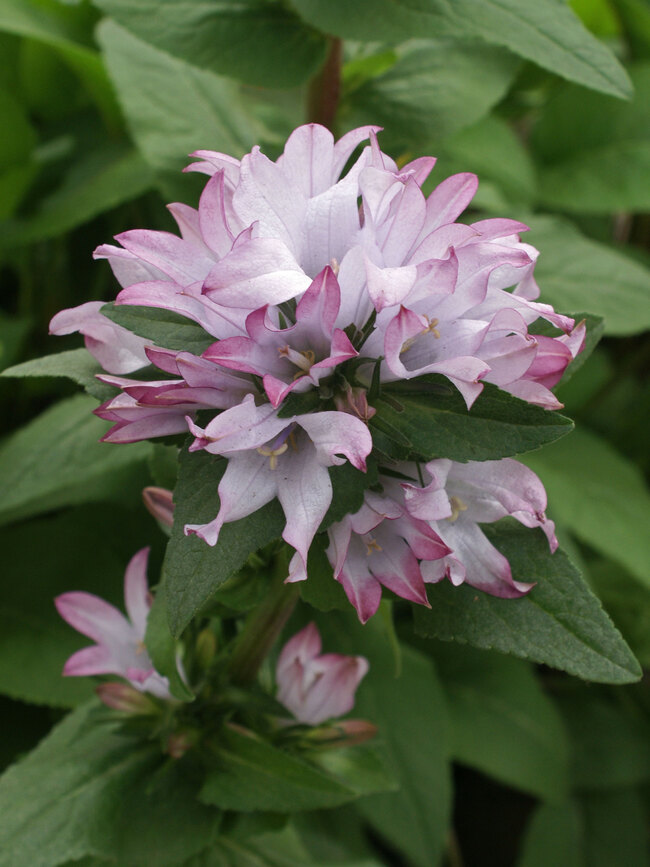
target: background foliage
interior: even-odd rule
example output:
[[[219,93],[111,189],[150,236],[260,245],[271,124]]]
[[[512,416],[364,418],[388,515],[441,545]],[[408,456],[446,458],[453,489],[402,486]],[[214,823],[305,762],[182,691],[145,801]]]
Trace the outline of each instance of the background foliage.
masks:
[[[364,122],[383,124],[382,147],[405,160],[425,153],[439,156],[434,182],[455,171],[476,171],[482,179],[474,208],[524,220],[541,255],[536,272],[544,299],[566,313],[586,311],[604,318],[604,337],[591,358],[558,392],[577,431],[524,459],[545,483],[561,541],[644,667],[650,665],[650,556],[647,429],[650,349],[644,333],[650,326],[650,8],[644,0],[424,0],[416,4],[400,0],[242,0],[95,0],[0,0],[0,219],[0,370],[65,348],[74,354],[80,341],[47,338],[47,321],[61,308],[115,295],[109,268],[91,261],[93,247],[130,227],[173,228],[162,204],[176,200],[197,203],[197,177],[180,173],[189,152],[206,147],[239,156],[257,142],[273,157],[293,127],[315,116],[312,82],[337,37],[343,41],[341,92],[333,122],[338,134]],[[415,625],[397,620],[404,652],[394,661],[379,618],[364,630],[345,612],[329,611],[318,623],[334,650],[368,655],[374,665],[359,694],[358,713],[378,723],[398,790],[358,798],[352,807],[302,813],[290,824],[256,811],[247,825],[217,829],[216,810],[186,813],[185,781],[157,772],[151,750],[129,751],[119,736],[96,747],[80,707],[23,764],[40,794],[45,767],[50,829],[62,822],[61,799],[77,798],[67,836],[40,836],[21,852],[30,812],[4,812],[8,844],[0,864],[180,864],[192,867],[432,865],[638,867],[649,864],[645,824],[650,790],[650,696],[646,682],[625,686],[586,684],[580,676],[609,683],[634,679],[634,664],[617,649],[598,655],[598,614],[587,597],[560,627],[550,615],[543,636],[505,618],[497,600],[485,597],[475,623],[458,606],[459,595],[444,587],[435,614],[419,611]],[[139,503],[144,484],[172,485],[177,467],[163,446],[145,443],[125,449],[96,443],[106,427],[90,413],[94,398],[75,394],[96,372],[79,366],[79,354],[57,358],[58,379],[43,378],[42,362],[0,381],[0,528],[4,565],[0,594],[1,765],[8,766],[35,745],[60,718],[92,695],[92,684],[59,678],[64,659],[83,642],[59,619],[50,600],[64,590],[86,589],[119,604],[122,570],[137,547],[154,542],[154,566],[160,563],[165,540]],[[98,773],[79,781],[52,770],[64,750],[76,750]],[[546,594],[560,593],[575,573],[557,555],[555,575],[539,576]],[[114,824],[127,815],[132,826],[118,841],[92,819],[100,811]],[[101,770],[116,761],[132,795],[126,804],[117,799],[118,782]],[[573,658],[572,677],[534,663],[556,664],[551,652]],[[26,783],[7,774],[3,806]],[[185,601],[189,617],[211,592]],[[528,552],[513,538],[512,561]],[[276,779],[278,804],[291,797]],[[511,635],[529,636],[527,652]],[[386,688],[385,671],[402,671]]]

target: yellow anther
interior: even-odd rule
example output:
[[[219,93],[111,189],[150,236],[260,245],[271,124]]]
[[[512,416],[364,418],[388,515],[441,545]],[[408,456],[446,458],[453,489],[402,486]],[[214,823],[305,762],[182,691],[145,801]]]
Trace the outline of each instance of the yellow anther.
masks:
[[[439,324],[439,319],[433,318],[428,321],[428,325],[420,332],[412,337],[405,340],[400,350],[400,355],[408,351],[414,344],[418,338],[430,332],[436,338],[440,338],[440,333],[436,326]]]
[[[280,445],[277,449],[269,449],[268,447],[264,446],[257,448],[257,452],[263,456],[269,457],[269,463],[271,471],[277,469],[277,458],[288,450],[288,444],[285,442]]]
[[[451,522],[456,521],[460,514],[462,512],[466,511],[468,507],[461,499],[453,495],[450,499],[450,504],[452,508],[452,513],[447,520]]]
[[[146,653],[146,647],[144,643],[144,641],[140,640],[136,643],[136,654],[139,655]]]
[[[429,320],[429,326],[425,329],[423,333],[432,333],[435,338],[440,338],[440,333],[436,326],[439,324],[439,320],[437,318],[433,318]]]
[[[369,542],[366,543],[366,553],[368,557],[375,551],[381,552],[382,550],[381,546],[379,545],[377,541],[373,539]]]
[[[335,276],[338,276],[340,268],[340,264],[336,258],[332,258],[329,263]]]
[[[314,351],[310,350],[305,350],[298,353],[301,355],[307,360],[310,366],[314,364],[315,360],[315,355]]]

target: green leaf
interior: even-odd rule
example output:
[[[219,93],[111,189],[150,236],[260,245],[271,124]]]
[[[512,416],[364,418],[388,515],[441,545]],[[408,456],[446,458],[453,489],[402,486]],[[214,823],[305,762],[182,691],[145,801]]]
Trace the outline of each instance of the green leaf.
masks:
[[[650,96],[650,63],[631,68],[631,75],[635,90],[634,100],[626,103],[601,94],[585,93],[582,88],[568,87],[548,102],[534,133],[532,144],[540,162],[540,198],[545,205],[577,213],[609,214],[614,210],[640,212],[650,210],[650,119],[647,107]]]
[[[2,247],[7,250],[17,244],[28,244],[40,240],[57,236],[90,220],[98,215],[140,196],[153,186],[154,178],[149,166],[131,146],[120,144],[111,144],[93,150],[74,162],[54,192],[41,199],[37,210],[32,216],[11,221],[3,232]]]
[[[644,668],[650,668],[650,588],[642,585],[619,564],[609,560],[590,562],[588,573],[590,583],[594,588],[599,598]]]
[[[356,798],[356,790],[308,762],[249,735],[233,729],[223,729],[213,749],[215,768],[209,771],[200,795],[202,802],[230,810],[247,811],[261,810],[290,811],[310,810],[336,806]]]
[[[435,643],[432,652],[445,689],[449,714],[453,756],[457,761],[475,768],[509,786],[520,789],[544,800],[559,801],[568,795],[568,740],[558,711],[543,691],[530,665],[518,660],[469,648]]]
[[[363,472],[355,468],[348,462],[328,469],[333,491],[331,503],[318,531],[323,531],[333,523],[340,521],[348,514],[353,514],[359,510],[363,504],[365,490],[375,484],[378,479],[378,471],[376,462],[370,456],[367,461],[367,471]]]
[[[8,770],[0,780],[0,807],[3,817],[0,833],[0,866],[5,867],[48,867],[94,855],[127,867],[138,867],[147,862],[163,867],[171,867],[207,846],[215,835],[220,814],[196,802],[195,784],[186,764],[165,762],[156,745],[125,736],[119,729],[96,718],[95,704],[74,711],[25,759]]]
[[[0,171],[17,164],[24,162],[34,148],[37,139],[36,132],[29,120],[22,103],[4,87],[0,85],[0,114],[3,118],[3,125],[5,133],[0,139]]]
[[[178,637],[193,617],[211,597],[215,590],[244,565],[249,555],[280,536],[284,525],[282,509],[275,500],[247,517],[227,524],[222,528],[217,546],[211,547],[196,536],[185,536],[183,530],[185,523],[205,523],[215,518],[219,510],[218,486],[225,467],[225,461],[206,452],[190,453],[184,448],[180,456],[179,479],[173,496],[176,504],[174,525],[167,549],[163,570],[165,575],[169,623],[172,634]]]
[[[145,640],[146,647],[154,666],[158,673],[169,679],[170,690],[175,697],[182,701],[190,701],[194,700],[194,694],[181,677],[178,670],[177,656],[178,650],[176,642],[170,632],[167,617],[167,609],[165,583],[160,583],[157,588],[155,598],[148,617]]]
[[[564,443],[555,444],[539,455],[527,456],[525,461],[541,478],[547,491],[551,513],[580,539],[604,554],[620,562],[645,585],[650,587],[650,538],[647,531],[650,514],[650,494],[641,473],[637,467],[613,449],[606,441],[584,429],[580,429]]]
[[[611,867],[616,864],[628,867],[649,867],[646,837],[646,812],[640,795],[632,790],[623,789],[599,794],[591,794],[556,806],[542,805],[536,811],[524,838],[522,855],[516,867],[548,867],[556,864],[565,867]]]
[[[510,562],[514,579],[523,582],[538,582],[528,595],[516,600],[498,599],[466,585],[455,587],[446,582],[431,589],[429,593],[432,609],[414,607],[416,630],[420,635],[465,643],[484,649],[493,649],[562,669],[587,680],[610,683],[628,683],[639,679],[640,669],[636,660],[605,612],[562,551],[550,555],[547,542],[541,531],[514,526],[509,520],[481,527],[489,539]]]
[[[537,198],[535,168],[528,152],[510,125],[498,116],[490,115],[447,139],[435,150],[438,157],[434,177],[442,178],[458,172],[472,171],[480,177],[480,185],[471,206],[498,212],[513,205],[530,206]]]
[[[114,83],[132,135],[142,155],[152,167],[163,174],[165,194],[187,194],[188,185],[179,183],[178,173],[187,161],[187,154],[199,148],[211,148],[239,157],[255,143],[257,132],[243,108],[235,85],[209,72],[187,64],[141,41],[111,21],[104,21],[99,26],[97,35],[104,52],[107,68]],[[156,4],[155,18],[161,14],[160,4]]]
[[[54,605],[54,597],[64,592],[81,590],[96,594],[123,610],[123,574],[128,561],[141,544],[148,520],[144,514],[136,517],[126,510],[93,504],[70,510],[65,513],[0,530],[0,542],[3,551],[4,579],[0,585],[0,692],[31,703],[70,707],[92,696],[93,681],[87,678],[62,676],[63,665],[68,657],[92,641],[77,632],[60,617]],[[47,565],[44,569],[43,551],[47,551]]]
[[[174,350],[190,352],[199,355],[216,341],[200,325],[172,311],[153,307],[132,305],[119,305],[111,302],[101,307],[101,313],[112,321],[158,346]]]
[[[0,376],[11,378],[36,377],[61,377],[69,379],[84,387],[89,394],[100,400],[105,400],[115,394],[115,389],[96,380],[96,374],[105,372],[101,366],[84,347],[34,359],[5,369]]]
[[[376,428],[391,440],[426,460],[439,457],[460,461],[497,459],[536,449],[567,434],[573,427],[571,420],[555,412],[551,412],[529,404],[487,383],[469,412],[461,395],[450,387],[444,377],[426,375],[410,381],[402,386],[383,388],[381,394],[390,393],[390,401],[384,396],[372,402],[378,412],[370,421],[371,432]],[[427,390],[439,384],[448,391],[447,395]]]
[[[608,700],[608,696],[595,694],[582,688],[557,693],[556,702],[563,716],[572,741],[571,759],[572,782],[575,788],[593,791],[641,784],[650,781],[650,745],[647,722],[632,705],[631,711]]]
[[[399,677],[394,676],[395,666],[392,648],[380,622],[374,620],[362,627],[352,611],[331,612],[317,619],[326,646],[348,654],[363,654],[370,663],[369,672],[359,686],[353,715],[370,720],[379,727],[379,737],[388,769],[401,786],[399,792],[373,795],[362,799],[356,807],[377,833],[418,867],[429,867],[437,863],[445,844],[451,809],[451,786],[448,761],[448,728],[444,695],[431,660],[411,648],[404,647],[402,670]]]
[[[650,327],[650,305],[648,299],[649,269],[614,248],[587,238],[570,222],[557,217],[535,216],[523,218],[533,229],[526,239],[542,252],[536,264],[536,276],[542,291],[541,300],[551,303],[559,310],[586,310],[605,319],[605,335],[625,335],[638,333]]]
[[[504,96],[513,79],[519,64],[516,58],[499,48],[449,39],[445,40],[417,40],[398,48],[399,59],[391,68],[356,88],[342,102],[341,115],[349,127],[373,123],[385,127],[380,137],[382,148],[388,152],[400,152],[429,146],[433,141],[438,142],[476,121]]]
[[[249,85],[276,88],[286,88],[299,85],[311,77],[325,60],[326,42],[324,37],[302,22],[294,12],[284,4],[259,0],[223,0],[218,4],[197,0],[168,0],[162,5],[156,0],[97,0],[96,5],[140,39],[189,63],[244,82]]]
[[[299,589],[302,600],[321,611],[330,611],[334,609],[347,610],[350,604],[340,583],[334,579],[333,570],[325,553],[329,541],[326,535],[322,534],[316,536],[309,550],[307,574],[308,579],[299,583]]]
[[[56,404],[27,425],[9,436],[0,447],[0,486],[4,492],[0,508],[0,525],[67,505],[110,499],[120,501],[146,483],[144,464],[150,452],[150,443],[138,443],[123,447],[98,442],[108,426],[92,414],[97,402],[83,394]]]
[[[3,0],[0,4],[0,30],[39,41],[54,48],[67,65],[74,71],[96,103],[109,127],[114,129],[120,126],[120,117],[114,94],[99,54],[92,46],[92,28],[95,22],[95,16],[88,6],[75,9],[54,0]]]
[[[353,5],[344,0],[293,0],[293,5],[304,19],[321,30],[346,39],[375,40],[393,43],[412,38],[448,36],[474,38],[503,47],[565,78],[603,92],[625,97],[630,94],[630,83],[625,72],[610,50],[587,31],[568,6],[556,0],[482,0],[419,0],[418,4],[407,0],[358,0]]]

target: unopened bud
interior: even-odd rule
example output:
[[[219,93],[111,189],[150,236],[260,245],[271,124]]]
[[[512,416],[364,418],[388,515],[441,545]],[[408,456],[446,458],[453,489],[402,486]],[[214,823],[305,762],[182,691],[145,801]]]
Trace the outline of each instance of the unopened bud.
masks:
[[[210,627],[206,627],[198,634],[195,647],[195,654],[197,663],[202,669],[207,670],[210,666],[215,656],[217,647],[217,642],[215,633]]]
[[[197,733],[191,730],[185,730],[176,732],[168,737],[166,751],[172,759],[179,759],[193,747],[197,741]]]
[[[114,682],[100,684],[96,687],[95,691],[100,700],[109,708],[131,714],[148,715],[157,712],[157,707],[147,696],[127,684]]]
[[[375,415],[376,409],[372,407],[368,404],[366,390],[361,388],[349,386],[344,395],[337,395],[335,398],[335,405],[339,411],[346,412],[355,415],[363,421],[366,422]]]
[[[358,719],[341,720],[333,724],[315,729],[309,735],[310,741],[315,742],[322,748],[334,748],[358,745],[377,736],[377,727],[369,721]]]
[[[174,508],[172,491],[159,487],[149,486],[144,489],[142,495],[145,506],[163,528],[171,528],[173,524],[173,518]]]

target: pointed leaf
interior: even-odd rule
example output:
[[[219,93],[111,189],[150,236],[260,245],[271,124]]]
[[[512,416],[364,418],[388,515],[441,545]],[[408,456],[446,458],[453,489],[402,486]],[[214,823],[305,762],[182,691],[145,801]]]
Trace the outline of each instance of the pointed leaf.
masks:
[[[218,544],[212,548],[196,536],[185,536],[183,530],[184,524],[208,522],[216,516],[219,510],[218,485],[225,469],[225,461],[206,452],[189,453],[185,447],[180,454],[179,478],[174,492],[175,520],[163,567],[165,576],[169,623],[172,634],[178,637],[193,617],[210,598],[214,591],[244,565],[249,555],[280,536],[284,525],[284,517],[279,503],[275,500],[247,517],[225,525],[221,531]]]
[[[214,343],[214,338],[205,331],[201,326],[182,316],[169,310],[145,306],[107,303],[101,309],[101,313],[112,321],[139,336],[149,340],[156,346],[178,351],[185,351],[198,355]]]
[[[499,599],[467,586],[454,587],[446,582],[431,588],[428,595],[433,608],[414,607],[416,630],[420,635],[468,643],[483,649],[493,649],[562,669],[587,680],[609,683],[629,683],[639,679],[641,672],[638,663],[596,598],[561,550],[550,556],[546,539],[540,531],[514,526],[508,520],[482,527],[489,539],[509,560],[515,580],[523,582],[538,582],[528,595],[516,600]]]
[[[403,451],[404,448],[426,460],[439,457],[460,461],[496,459],[515,455],[538,448],[563,436],[572,429],[573,423],[566,417],[529,404],[488,383],[469,412],[460,394],[451,388],[443,377],[426,375],[399,386],[390,386],[373,404],[378,412],[370,421],[371,432],[377,429]]]

